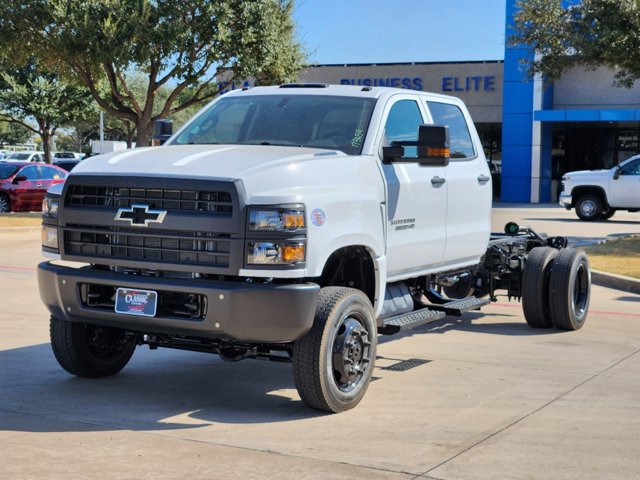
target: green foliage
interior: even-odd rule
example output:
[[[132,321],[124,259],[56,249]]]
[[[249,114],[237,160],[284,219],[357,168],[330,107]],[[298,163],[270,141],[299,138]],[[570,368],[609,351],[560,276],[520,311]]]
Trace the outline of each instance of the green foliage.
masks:
[[[552,79],[559,78],[565,70],[575,65],[580,65],[590,68],[605,66],[616,69],[615,83],[620,86],[631,87],[636,79],[640,79],[640,0],[585,0],[570,7],[563,7],[560,0],[522,0],[518,2],[519,10],[515,18],[515,33],[509,40],[512,45],[522,44],[531,49],[536,55],[536,59],[527,63],[530,74],[540,73]]]
[[[63,80],[57,72],[45,68],[32,58],[28,63],[17,67],[6,65],[0,75],[0,110],[4,112],[0,120],[4,119],[18,124],[40,136],[42,140],[46,161],[50,163],[50,141],[58,127],[83,117],[91,107],[92,101],[86,89]],[[25,118],[35,119],[36,127],[26,122]]]
[[[216,96],[221,89],[215,80],[222,76],[227,80],[252,77],[263,83],[278,83],[292,80],[304,61],[304,54],[296,39],[291,13],[293,7],[292,0],[179,0],[25,0],[21,2],[0,2],[0,29],[3,33],[4,41],[35,53],[46,63],[66,67],[67,74],[83,82],[89,89],[96,102],[110,115],[135,124],[138,145],[147,144],[154,119],[173,115],[190,107],[200,105]],[[145,83],[139,87],[132,71],[143,72]]]
[[[14,145],[23,144],[27,142],[33,134],[31,131],[22,125],[11,121],[0,122],[0,146],[5,145]]]

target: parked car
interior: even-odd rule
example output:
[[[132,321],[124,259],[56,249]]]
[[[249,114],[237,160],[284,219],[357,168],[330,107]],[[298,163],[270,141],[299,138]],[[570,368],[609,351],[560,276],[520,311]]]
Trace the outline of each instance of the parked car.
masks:
[[[55,184],[64,182],[68,174],[65,170],[56,166],[41,164],[30,164],[23,161],[0,162],[0,214],[12,211],[41,211],[43,198],[49,187]]]
[[[81,161],[82,160],[74,159],[64,159],[62,160],[58,160],[53,162],[53,166],[54,165],[63,169],[67,171],[68,172],[70,171],[78,165]]]
[[[40,151],[23,151],[21,152],[15,152],[4,158],[4,161],[11,162],[44,162],[45,157],[44,152]]]
[[[53,157],[54,161],[60,159],[58,160],[69,159],[74,159],[79,160],[83,159],[85,155],[81,153],[71,152],[55,152],[54,154],[53,152]]]
[[[611,169],[605,170],[582,171],[568,172],[562,177],[563,183],[563,190],[560,196],[559,204],[568,210],[574,208],[577,215],[583,221],[606,220],[612,217],[617,210],[626,210],[633,212],[640,210],[640,155],[629,158]]]

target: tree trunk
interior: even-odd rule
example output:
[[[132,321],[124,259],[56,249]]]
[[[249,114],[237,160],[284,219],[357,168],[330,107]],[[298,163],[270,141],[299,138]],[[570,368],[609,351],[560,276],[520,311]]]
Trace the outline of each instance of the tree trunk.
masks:
[[[52,136],[50,132],[46,128],[41,130],[40,135],[42,142],[42,147],[44,152],[45,162],[49,164],[53,163],[52,162],[51,153],[51,142]]]
[[[145,147],[150,145],[150,139],[152,132],[152,124],[149,122],[146,123],[143,121],[137,123],[136,128],[137,132],[136,137],[136,147]]]

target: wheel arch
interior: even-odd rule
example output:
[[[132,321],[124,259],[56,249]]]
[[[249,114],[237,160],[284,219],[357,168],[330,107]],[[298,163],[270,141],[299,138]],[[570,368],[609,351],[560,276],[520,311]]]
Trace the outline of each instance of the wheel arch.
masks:
[[[575,207],[577,201],[581,196],[588,195],[595,195],[601,199],[603,203],[603,207],[609,207],[608,199],[605,191],[603,187],[594,185],[586,185],[582,186],[577,186],[572,189],[572,202],[571,207]]]

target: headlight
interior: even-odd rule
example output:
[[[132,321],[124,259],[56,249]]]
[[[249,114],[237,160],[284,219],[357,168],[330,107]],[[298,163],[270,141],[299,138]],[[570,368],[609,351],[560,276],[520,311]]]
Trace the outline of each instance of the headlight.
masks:
[[[301,243],[287,242],[258,241],[248,243],[247,264],[260,265],[292,265],[305,261],[305,245]]]
[[[248,221],[248,230],[252,232],[298,232],[305,230],[305,213],[303,208],[267,208],[262,207],[249,210]]]
[[[43,217],[46,217],[52,219],[57,219],[58,215],[59,197],[55,197],[45,196],[43,200],[42,207],[42,213]]]
[[[48,225],[42,225],[42,246],[57,250],[58,250],[59,246],[58,241],[58,231],[57,227]]]

